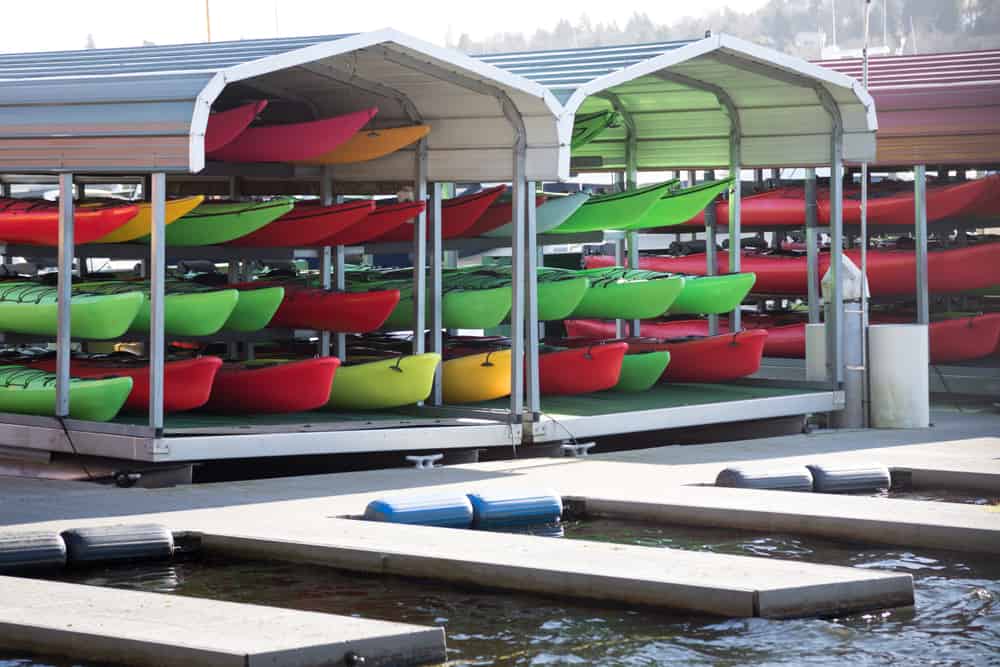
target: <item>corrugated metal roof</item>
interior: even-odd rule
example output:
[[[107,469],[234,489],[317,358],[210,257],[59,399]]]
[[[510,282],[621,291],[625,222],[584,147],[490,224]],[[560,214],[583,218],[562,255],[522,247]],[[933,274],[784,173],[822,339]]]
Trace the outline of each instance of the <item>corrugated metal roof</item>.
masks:
[[[568,149],[560,138],[557,117],[562,110],[554,96],[540,85],[454,51],[440,48],[391,29],[359,34],[22,54],[0,54],[0,172],[76,171],[81,172],[200,171],[204,163],[203,137],[211,105],[226,108],[250,99],[266,98],[285,102],[268,106],[265,117],[277,123],[327,117],[371,106],[379,106],[376,123],[383,127],[424,121],[433,127],[428,143],[428,176],[435,180],[503,180],[511,178],[514,131],[502,107],[508,99],[524,118],[528,144],[527,175],[536,180],[562,178],[568,171]],[[412,150],[370,163],[337,166],[339,180],[411,180],[415,169]]]
[[[869,61],[869,87],[879,112],[879,129],[877,137],[877,163],[884,165],[938,164],[951,165],[1000,165],[1000,49],[968,52],[872,57]],[[859,58],[818,61],[824,67],[861,79],[862,62]]]
[[[712,87],[724,90],[737,110],[742,131],[742,160],[748,166],[804,166],[829,163],[832,122],[820,95],[827,94],[826,105],[837,105],[845,128],[845,158],[857,160],[873,158],[875,118],[871,101],[854,80],[789,56],[725,35],[712,35],[702,39],[619,46],[490,54],[477,57],[550,88],[572,114],[606,109],[613,105],[606,95],[613,94],[633,119],[637,137],[638,168],[648,170],[723,166],[729,163],[730,120]],[[625,169],[626,127],[609,130],[573,154],[606,170]]]

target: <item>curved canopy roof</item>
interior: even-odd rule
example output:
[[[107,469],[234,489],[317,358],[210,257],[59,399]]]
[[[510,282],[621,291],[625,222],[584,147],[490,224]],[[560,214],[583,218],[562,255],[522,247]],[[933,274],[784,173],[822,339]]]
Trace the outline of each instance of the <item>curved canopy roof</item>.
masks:
[[[843,122],[845,160],[874,159],[874,134],[877,127],[874,102],[855,79],[725,34],[715,34],[699,40],[633,46],[502,54],[480,56],[483,60],[540,83],[552,90],[565,105],[560,136],[566,142],[573,114],[611,109],[617,104],[633,117],[637,142],[637,167],[644,170],[726,166],[729,162],[729,142],[732,125],[726,106],[734,111],[742,138],[742,164],[754,167],[816,165],[830,163],[831,111]],[[625,169],[626,127],[609,130],[573,154],[602,169]]]
[[[0,172],[134,172],[155,170],[197,172],[204,167],[203,137],[210,108],[217,102],[224,108],[248,99],[277,98],[283,103],[269,105],[270,119],[280,122],[326,117],[376,104],[380,109],[375,123],[390,126],[422,121],[433,126],[428,141],[428,176],[433,180],[504,180],[512,177],[511,149],[515,136],[510,113],[522,116],[527,136],[529,178],[558,178],[558,144],[555,121],[562,108],[545,87],[460,54],[388,29],[363,34],[46,53],[0,55]],[[388,180],[412,180],[414,172],[413,150],[378,161],[377,175]],[[337,168],[337,178],[371,178],[369,165]]]

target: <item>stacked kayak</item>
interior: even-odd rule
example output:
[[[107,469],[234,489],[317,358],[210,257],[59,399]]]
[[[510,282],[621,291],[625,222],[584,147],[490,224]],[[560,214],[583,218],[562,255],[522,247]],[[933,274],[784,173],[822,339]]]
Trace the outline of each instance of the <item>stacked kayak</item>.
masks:
[[[591,113],[575,115],[571,142],[571,149],[579,149],[594,140],[610,128],[619,126],[621,119],[618,113],[613,111],[600,111]]]
[[[706,276],[689,273],[683,274],[672,274],[668,272],[666,275],[678,275],[684,278],[683,287],[669,308],[671,314],[719,314],[732,311],[746,298],[756,281],[756,275],[752,273],[724,274],[713,276]],[[608,256],[584,256],[587,269],[606,267],[621,269],[615,266],[615,258]]]
[[[238,298],[235,306],[222,326],[225,331],[250,332],[259,331],[268,326],[276,314],[285,297],[285,287],[278,285],[247,283],[230,285],[224,284],[212,286],[193,281],[170,280],[166,286],[167,294],[173,296],[181,294],[199,294],[212,296],[221,300],[220,291],[238,290]],[[144,316],[134,327],[149,327]]]
[[[72,335],[77,338],[92,339],[107,339],[119,337],[128,330],[146,301],[140,287],[132,287],[113,294],[88,290],[74,285],[70,306],[70,321]],[[25,281],[0,282],[0,331],[32,335],[55,336],[57,332],[58,316],[58,293],[56,287]]]
[[[537,288],[537,313],[539,321],[547,321],[564,319],[574,312],[584,298],[590,285],[590,280],[574,272],[539,269]],[[503,288],[510,289],[512,281],[512,269],[508,266],[492,266],[488,267],[471,267],[447,271],[444,275],[445,284],[450,286],[477,289]]]
[[[464,236],[473,237],[489,234],[500,228],[512,224],[513,204],[511,193],[507,192],[492,203],[476,222],[464,232]],[[544,195],[536,195],[536,207],[542,207],[546,199]]]
[[[366,242],[403,227],[424,211],[426,206],[425,202],[400,202],[386,205],[377,205],[361,223],[357,224],[317,241],[314,245],[321,246],[354,245]],[[413,228],[405,227],[411,238]]]
[[[344,364],[339,367],[334,378],[328,400],[322,408],[328,410],[378,410],[396,408],[414,404],[427,399],[431,392],[436,371],[441,360],[438,354],[426,353],[417,355],[404,355],[378,360]]]
[[[108,234],[97,239],[94,243],[114,243],[134,241],[150,234],[152,222],[152,204],[148,202],[133,202],[137,209],[136,215],[127,222]],[[180,218],[189,213],[203,203],[205,197],[199,195],[165,200],[165,224],[169,225]],[[108,206],[111,202],[99,201],[92,204],[88,201],[84,203],[84,209],[96,206]]]
[[[7,412],[45,416],[55,415],[56,393],[56,375],[46,371],[21,365],[1,365],[0,370],[0,412]],[[71,378],[69,390],[70,403],[69,418],[97,421],[108,421],[114,418],[125,403],[132,389],[132,379],[127,377],[107,377],[103,378]]]
[[[320,357],[311,359],[292,361],[263,360],[223,364],[215,376],[205,410],[217,413],[240,414],[264,414],[298,412],[321,408],[329,401],[335,373],[341,361],[335,357]]]
[[[325,239],[348,229],[366,220],[376,206],[371,200],[359,200],[330,206],[323,206],[313,202],[297,202],[292,210],[253,232],[230,241],[229,245],[244,247],[308,247],[321,242]]]
[[[584,347],[588,348],[607,342],[627,342],[628,348],[622,362],[618,381],[611,389],[618,392],[631,393],[637,393],[649,390],[659,381],[671,359],[669,350],[641,349],[635,346],[632,339],[621,341],[613,341],[596,338],[572,337],[560,339],[554,343],[559,346],[572,347]]]
[[[678,225],[688,221],[706,208],[719,195],[730,188],[733,179],[727,179],[720,181],[712,181],[681,189],[669,190],[651,207],[639,221],[631,225],[626,229],[633,230],[641,230]]]
[[[626,339],[630,353],[651,352],[669,352],[669,362],[660,376],[662,380],[680,382],[726,382],[751,375],[759,370],[765,343],[769,336],[768,331],[761,329],[746,330],[737,333],[708,336],[707,322],[703,330],[693,326],[672,328],[666,327],[656,327],[651,323],[643,322],[642,333],[648,337]],[[568,335],[584,341],[592,342],[614,338],[614,324],[589,320],[570,320],[565,323]]]
[[[269,326],[297,329],[311,329],[340,332],[359,333],[374,331],[383,325],[400,302],[400,291],[395,289],[373,289],[369,291],[340,291],[309,287],[292,283],[285,283],[284,296]]]
[[[543,348],[539,356],[539,390],[542,395],[574,395],[608,390],[613,388],[618,384],[622,370],[623,362],[628,346],[625,342],[612,342],[576,348],[554,349]]]
[[[239,300],[239,292],[233,289],[201,289],[183,284],[177,285],[168,281],[164,303],[164,326],[166,334],[182,336],[202,336],[214,334],[224,327],[236,308]],[[150,329],[149,283],[144,281],[101,281],[103,282],[80,283],[73,286],[74,294],[117,295],[128,293],[140,293],[140,305],[129,327],[132,331],[145,333]]]
[[[222,244],[250,234],[292,211],[295,201],[287,196],[264,201],[237,202],[231,201],[211,201],[202,204],[167,227],[165,231],[166,243],[171,246],[202,246]],[[148,237],[143,237],[143,241],[148,242]]]
[[[592,232],[613,229],[628,229],[632,226],[640,223],[646,214],[669,189],[676,185],[676,179],[638,189],[612,194],[592,196],[560,225],[550,232],[557,234]]]
[[[431,126],[418,124],[393,128],[365,130],[357,133],[336,148],[311,159],[302,161],[302,164],[315,165],[324,165],[347,164],[369,161],[391,154],[424,138],[429,134]]]
[[[929,290],[933,293],[961,292],[985,288],[1000,283],[1000,245],[984,243],[966,247],[932,251],[928,253],[928,274]],[[744,253],[741,259],[741,269],[756,274],[754,292],[762,294],[805,295],[808,290],[807,258],[802,255],[776,255]],[[916,283],[915,252],[903,250],[869,250],[867,260],[869,284],[872,296],[902,296],[914,294]],[[705,254],[692,254],[683,256],[640,256],[640,267],[647,270],[702,275],[706,273]],[[821,278],[830,266],[829,253],[820,253],[818,274]],[[718,252],[718,270],[723,273],[728,265],[728,252]],[[858,265],[860,261],[860,250],[845,250],[844,255]]]
[[[445,403],[459,404],[483,402],[503,398],[511,393],[511,350],[502,348],[467,354],[446,359],[442,364],[442,396]]]
[[[37,245],[54,246],[58,245],[59,212],[57,203],[44,200],[0,198],[0,240],[9,243],[19,243]],[[129,222],[139,214],[139,205],[127,203],[77,205],[74,209],[74,243],[79,244],[94,242],[105,237]]]
[[[536,234],[543,234],[548,233],[561,225],[567,220],[590,199],[590,195],[586,193],[576,193],[568,195],[561,195],[546,193],[544,203],[540,203],[536,211]],[[485,237],[510,239],[514,230],[508,213],[506,223],[488,231],[480,232]]]
[[[212,356],[202,356],[188,359],[167,360],[164,364],[164,386],[163,409],[166,414],[196,409],[203,406],[208,400],[214,378],[222,363],[220,358]],[[150,372],[148,360],[143,360],[133,356],[116,354],[104,357],[75,357],[71,360],[70,371],[71,376],[85,378],[131,378],[132,387],[122,409],[131,412],[147,412],[150,400]],[[53,356],[29,363],[31,367],[54,373],[57,361]]]
[[[647,271],[625,269],[615,267],[580,270],[572,273],[589,279],[590,287],[571,316],[575,318],[641,319],[660,316],[668,311],[683,289],[685,281],[682,277]],[[555,269],[544,269],[542,274],[560,271]]]
[[[503,193],[507,187],[502,185],[454,198],[445,199],[441,203],[441,226],[443,239],[459,238],[468,235],[468,231]],[[374,242],[407,242],[412,240],[413,236],[412,228],[403,225],[374,238]]]
[[[267,100],[260,100],[224,111],[211,113],[208,120],[204,140],[204,152],[209,154],[220,149],[234,140],[247,129],[267,105]]]

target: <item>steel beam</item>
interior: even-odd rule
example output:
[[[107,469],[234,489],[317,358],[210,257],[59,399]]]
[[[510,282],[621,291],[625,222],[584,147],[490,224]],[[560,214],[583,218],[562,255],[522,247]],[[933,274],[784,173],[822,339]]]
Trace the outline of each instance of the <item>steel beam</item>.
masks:
[[[322,250],[320,265],[321,286],[325,290],[332,289],[333,255],[331,246],[324,246]],[[332,169],[328,166],[322,166],[320,177],[321,206],[329,206],[333,204],[333,178]],[[321,331],[318,352],[320,356],[325,357],[330,356],[331,346],[331,337],[329,331]]]
[[[526,351],[525,365],[527,370],[527,377],[525,378],[527,411],[533,418],[541,412],[540,403],[540,387],[538,361],[539,349],[538,303],[537,294],[538,249],[536,243],[536,212],[535,181],[528,181],[526,187],[525,242],[524,246],[525,260],[525,281]]]
[[[741,239],[741,137],[738,127],[738,123],[734,123],[732,132],[730,136],[730,162],[729,173],[732,180],[729,202],[729,225],[728,229],[729,243],[729,273],[739,273],[741,269],[741,258],[742,254]],[[742,330],[741,315],[741,308],[738,303],[729,317],[729,331],[737,332]]]
[[[841,272],[843,241],[842,200],[843,176],[842,141],[842,129],[838,121],[831,138],[830,212],[831,249],[830,266],[832,299],[827,312],[829,318],[826,324],[827,358],[830,380],[840,386],[844,379],[844,357],[843,298],[841,280]]]
[[[921,324],[929,324],[929,298],[927,242],[926,176],[926,165],[916,165],[914,169],[915,239],[916,281],[917,322]]]
[[[384,84],[361,77],[355,73],[320,63],[315,63],[308,65],[299,65],[300,68],[320,77],[362,90],[376,96],[394,100],[402,109],[411,123],[422,123],[422,117],[415,105],[405,93]]]
[[[443,252],[441,211],[443,189],[441,183],[435,182],[432,186],[429,207],[430,211],[428,233],[430,240],[430,256],[429,307],[431,314],[429,325],[430,331],[430,352],[443,354],[442,319],[443,273],[442,274]],[[431,399],[432,405],[442,405],[442,395],[440,364],[435,376]]]
[[[615,265],[624,267],[626,264],[626,252],[624,239],[616,239],[614,242]],[[625,334],[625,321],[621,319],[615,319],[615,334],[616,338],[622,338]]]
[[[809,322],[814,324],[820,322],[820,305],[818,265],[819,260],[818,231],[817,185],[815,168],[807,168],[805,176],[805,209],[807,260],[807,286]]]
[[[57,325],[56,360],[56,395],[55,416],[68,418],[70,410],[71,307],[72,278],[74,249],[74,210],[73,177],[72,173],[61,173],[59,177],[59,208],[57,299]]]
[[[718,271],[717,242],[717,213],[715,205],[709,205],[705,211],[706,270],[706,275],[710,276],[717,275]],[[717,335],[719,331],[719,315],[714,313],[709,315],[709,335]],[[714,170],[708,170],[705,175],[705,181],[715,181],[715,176]]]
[[[417,217],[413,232],[412,258],[413,262],[413,338],[412,345],[414,354],[422,354],[425,350],[425,309],[426,287],[427,212],[425,208]],[[415,164],[415,181],[414,196],[416,201],[426,201],[428,193],[427,168],[427,141],[424,137],[417,145]]]
[[[511,255],[512,277],[512,305],[510,319],[511,357],[511,382],[510,413],[512,419],[519,420],[524,412],[524,400],[525,338],[526,320],[525,315],[526,275],[525,249],[528,243],[526,232],[526,206],[525,153],[522,142],[514,150],[512,196],[513,226]],[[536,321],[529,324],[537,327]]]
[[[165,225],[166,177],[164,172],[153,173],[151,181],[152,219],[150,241],[150,320],[148,353],[150,361],[149,426],[154,429],[159,437],[164,425],[163,399],[164,400],[165,326],[164,304],[165,296],[166,252]]]

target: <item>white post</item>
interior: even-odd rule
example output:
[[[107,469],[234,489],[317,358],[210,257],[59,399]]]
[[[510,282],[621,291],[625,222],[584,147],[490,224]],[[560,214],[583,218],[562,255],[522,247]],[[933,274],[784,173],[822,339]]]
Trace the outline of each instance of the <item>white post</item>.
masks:
[[[841,271],[843,239],[842,200],[843,170],[842,148],[842,128],[838,125],[832,134],[830,186],[830,230],[831,234],[830,269],[832,281],[832,302],[827,312],[829,319],[826,324],[827,332],[827,356],[830,372],[830,380],[839,385],[844,381],[843,299],[841,279]]]
[[[512,307],[510,317],[511,359],[511,385],[510,410],[512,418],[520,419],[524,412],[525,322],[526,271],[524,254],[527,243],[525,214],[526,210],[525,150],[522,143],[518,142],[513,152],[512,206],[513,224],[511,257],[512,275]]]
[[[525,242],[524,246],[525,266],[525,282],[526,352],[525,364],[527,369],[526,390],[527,411],[533,415],[540,413],[540,385],[538,363],[539,333],[537,287],[538,256],[536,240],[536,212],[535,181],[527,181],[526,189]]]
[[[73,174],[63,172],[59,177],[59,220],[58,243],[57,310],[57,335],[56,398],[55,415],[60,418],[69,416],[70,410],[71,305],[72,277],[74,250],[74,213]]]
[[[320,267],[321,285],[324,290],[330,290],[332,286],[333,258],[332,249],[329,245],[322,248]],[[320,180],[321,206],[329,206],[333,204],[333,191],[332,170],[327,166],[323,166],[321,170]],[[320,331],[319,355],[323,357],[330,356],[331,344],[330,331]]]
[[[426,208],[417,217],[414,229],[412,252],[413,260],[413,336],[412,347],[413,354],[422,354],[425,350],[425,311],[426,289],[427,212]],[[415,174],[415,200],[426,202],[428,193],[427,168],[427,143],[425,138],[418,143],[416,155]]]
[[[165,253],[165,223],[166,180],[163,172],[153,173],[151,180],[151,192],[152,214],[150,249],[150,333],[149,351],[150,363],[149,425],[159,435],[164,425],[164,414],[163,410],[164,392],[165,334],[164,330],[165,316],[164,312],[166,260]]]
[[[929,293],[927,243],[926,183],[926,165],[914,166],[915,237],[916,283],[917,322],[921,324],[929,324]]]
[[[807,168],[805,178],[805,209],[807,260],[807,294],[809,318],[809,323],[816,324],[820,322],[818,260],[819,262],[818,233],[818,218],[816,172],[814,168]]]
[[[429,207],[430,266],[429,303],[431,314],[429,325],[430,331],[430,351],[439,354],[443,354],[442,319],[443,277],[442,269],[443,251],[441,212],[442,196],[442,183],[436,182],[432,186]],[[441,405],[443,401],[439,364],[436,374],[431,399],[432,405]]]
[[[729,204],[729,273],[739,273],[741,269],[741,182],[740,174],[741,168],[741,138],[740,134],[732,133],[730,143],[730,175],[733,179]],[[742,330],[740,305],[736,305],[730,316],[729,329],[732,333]]]
[[[717,246],[717,214],[716,205],[713,203],[706,208],[705,213],[706,270],[706,275],[710,276],[717,275],[718,271]],[[719,315],[713,313],[708,316],[709,328],[709,335],[717,335],[719,331]],[[714,170],[707,170],[705,176],[705,181],[715,181]]]

